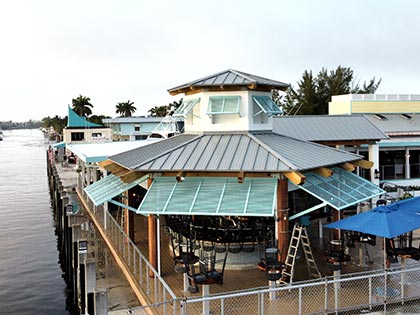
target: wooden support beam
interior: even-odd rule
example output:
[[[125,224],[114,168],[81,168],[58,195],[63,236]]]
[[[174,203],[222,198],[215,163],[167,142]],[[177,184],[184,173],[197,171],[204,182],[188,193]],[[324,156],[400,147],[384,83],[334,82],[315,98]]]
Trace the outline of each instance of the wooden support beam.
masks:
[[[122,181],[125,183],[130,183],[146,175],[145,173],[141,172],[134,171],[130,171],[124,175],[120,176],[121,181]]]
[[[351,163],[354,164],[354,165],[365,169],[369,169],[373,167],[374,163],[375,162],[364,160],[357,160],[359,161],[355,161]]]
[[[109,165],[105,167],[104,167],[107,171],[112,173],[114,174],[118,173],[122,174],[122,172],[126,172],[130,170],[128,169],[123,167],[115,163]]]
[[[339,166],[345,170],[350,171],[354,171],[355,169],[355,165],[354,165],[350,163],[343,163],[339,165]]]
[[[239,171],[238,178],[238,183],[243,183],[243,182],[245,178],[245,174],[242,170],[240,173]]]
[[[127,169],[123,168],[118,170],[114,172],[113,171],[113,175],[121,177],[122,176],[126,175],[131,172],[129,169]]]
[[[278,182],[276,194],[277,204],[277,212],[276,216],[277,222],[277,241],[279,253],[279,261],[283,263],[286,261],[288,251],[289,241],[289,230],[288,209],[288,181],[285,179],[279,179]]]
[[[319,167],[321,168],[314,169],[313,172],[323,177],[329,177],[333,175],[333,170],[330,169],[325,167]]]
[[[113,164],[115,163],[111,160],[105,160],[98,163],[98,164],[100,167],[105,168],[105,167]]]
[[[306,177],[305,175],[299,172],[295,171],[296,172],[289,172],[281,173],[285,176],[292,182],[297,185],[300,185],[305,183]]]
[[[239,172],[215,172],[201,171],[199,172],[183,172],[184,176],[187,177],[238,177]],[[262,173],[246,172],[242,172],[244,173],[244,177],[270,178],[272,177],[272,173],[270,172]],[[170,171],[168,172],[164,172],[160,173],[161,176],[168,177],[174,177],[178,176],[179,172],[176,172]]]

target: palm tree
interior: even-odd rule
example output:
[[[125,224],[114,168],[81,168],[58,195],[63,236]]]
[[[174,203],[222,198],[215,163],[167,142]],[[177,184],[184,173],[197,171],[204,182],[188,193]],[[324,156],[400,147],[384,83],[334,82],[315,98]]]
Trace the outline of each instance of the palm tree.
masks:
[[[126,102],[122,102],[117,104],[116,107],[116,113],[121,115],[121,117],[131,117],[134,112],[136,111],[136,107],[133,106],[134,102],[132,102],[129,100]]]
[[[92,112],[91,108],[93,108],[93,106],[90,102],[90,98],[80,95],[76,98],[72,100],[72,104],[74,112],[78,114],[80,116],[87,117],[92,114]]]
[[[149,112],[150,113],[152,117],[165,117],[168,113],[169,107],[166,105],[162,105],[164,106],[156,106],[150,109]]]

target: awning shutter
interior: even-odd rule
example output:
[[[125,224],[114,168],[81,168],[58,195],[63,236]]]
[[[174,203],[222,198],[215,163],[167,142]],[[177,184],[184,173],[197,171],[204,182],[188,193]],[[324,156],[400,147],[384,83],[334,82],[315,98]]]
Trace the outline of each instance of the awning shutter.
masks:
[[[186,177],[184,181],[178,183],[174,177],[160,177],[154,179],[151,186],[137,211],[138,214],[159,214],[198,215],[269,216],[273,216],[276,203],[276,197],[277,179],[273,178],[245,178],[244,183],[238,183],[237,178],[214,177]]]
[[[333,170],[333,175],[329,177],[324,177],[312,172],[305,173],[306,179],[305,184],[297,186],[297,187],[306,191],[337,210],[340,210],[363,201],[373,198],[385,193],[386,192],[371,182],[363,178],[341,168],[336,167],[331,170]]]
[[[92,201],[96,206],[101,204],[128,190],[142,182],[148,179],[148,175],[142,177],[130,183],[126,183],[121,181],[120,177],[110,174],[102,179],[84,188],[84,190]]]

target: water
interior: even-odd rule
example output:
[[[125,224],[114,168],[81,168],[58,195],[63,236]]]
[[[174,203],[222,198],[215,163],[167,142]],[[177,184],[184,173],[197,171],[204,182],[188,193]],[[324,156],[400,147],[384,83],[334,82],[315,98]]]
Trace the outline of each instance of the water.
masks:
[[[66,309],[66,286],[58,260],[59,258],[47,178],[46,157],[46,150],[48,146],[43,135],[39,130],[4,130],[4,140],[0,142],[0,314],[17,314],[22,315],[31,314],[70,314]]]

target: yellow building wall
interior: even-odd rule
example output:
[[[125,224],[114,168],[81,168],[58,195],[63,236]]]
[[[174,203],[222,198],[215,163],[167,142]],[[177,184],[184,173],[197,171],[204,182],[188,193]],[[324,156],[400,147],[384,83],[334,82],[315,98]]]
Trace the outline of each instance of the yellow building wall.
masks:
[[[348,101],[339,101],[329,102],[329,115],[349,114],[351,114],[351,102],[350,100]]]
[[[409,113],[420,112],[420,101],[361,101],[353,100],[351,103],[351,112],[354,113]]]

